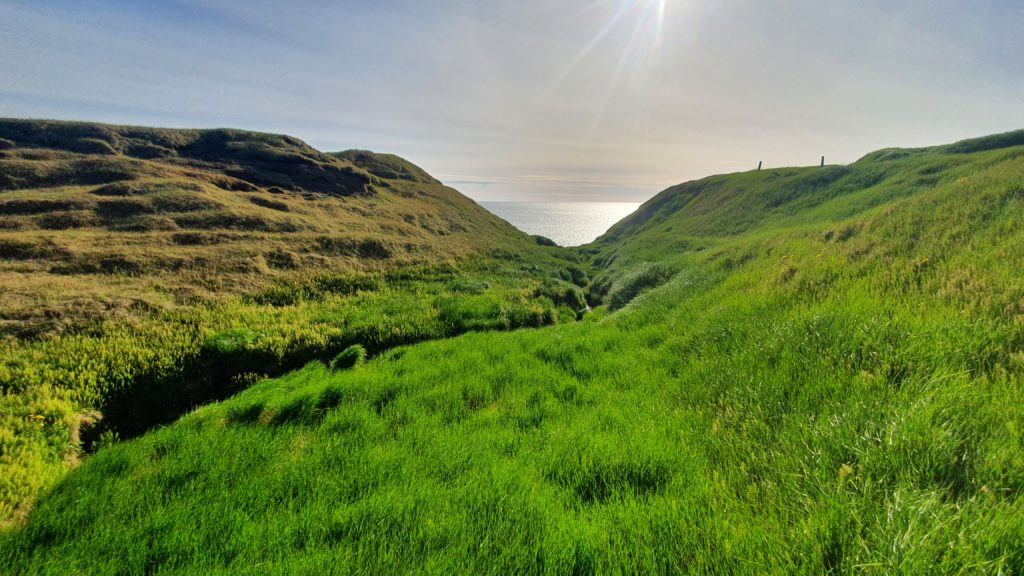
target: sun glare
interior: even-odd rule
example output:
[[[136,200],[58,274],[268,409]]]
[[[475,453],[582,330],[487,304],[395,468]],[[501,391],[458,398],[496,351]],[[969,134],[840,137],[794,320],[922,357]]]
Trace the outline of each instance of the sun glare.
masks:
[[[591,132],[600,124],[609,103],[627,72],[639,72],[656,60],[663,43],[669,0],[616,0],[610,3],[602,2],[602,9],[608,13],[607,18],[590,39],[558,75],[547,93],[548,97],[579,67],[591,56],[595,49],[606,43],[618,42],[621,46],[614,66],[610,68],[604,92],[597,106],[591,127]]]
[[[662,38],[668,0],[656,0],[656,30],[655,43],[656,47],[660,45]]]

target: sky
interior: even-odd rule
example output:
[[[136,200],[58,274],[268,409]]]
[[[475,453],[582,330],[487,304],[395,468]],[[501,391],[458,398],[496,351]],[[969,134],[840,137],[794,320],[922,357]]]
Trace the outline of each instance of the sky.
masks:
[[[230,127],[291,134],[324,151],[358,148],[399,154],[476,200],[643,201],[669,185],[714,174],[752,169],[760,160],[767,167],[849,162],[881,147],[931,145],[1024,127],[1024,9],[1018,0],[372,0],[360,1],[272,0],[0,0],[0,117],[55,118],[170,127]]]

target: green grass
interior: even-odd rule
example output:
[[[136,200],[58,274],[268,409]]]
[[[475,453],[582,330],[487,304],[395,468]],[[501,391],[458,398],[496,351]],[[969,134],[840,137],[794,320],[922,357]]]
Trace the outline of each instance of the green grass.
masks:
[[[349,278],[322,278],[315,284],[284,286],[248,299],[224,299],[215,305],[199,306],[140,318],[126,325],[109,322],[96,326],[93,331],[27,341],[9,339],[0,342],[0,379],[5,385],[1,423],[8,433],[0,441],[5,450],[0,462],[3,511],[10,515],[58,476],[101,431],[109,428],[123,435],[136,435],[155,425],[168,422],[192,406],[237,391],[248,378],[277,374],[316,358],[326,360],[355,343],[376,353],[403,344],[449,336],[471,330],[504,330],[573,320],[579,310],[549,299],[525,273],[512,267],[504,275],[496,268],[476,272],[465,270],[406,272],[401,276],[360,277],[353,288]],[[78,413],[102,410],[104,421],[83,431]],[[45,416],[47,434],[37,434],[35,415]]]
[[[556,278],[568,263],[561,252],[537,246],[532,239],[398,157],[361,151],[325,155],[290,137],[229,130],[167,130],[46,121],[0,120],[0,135],[11,144],[0,151],[0,497],[0,527],[22,520],[38,494],[76,465],[85,451],[113,433],[128,437],[172,420],[194,405],[228,395],[265,376],[276,375],[317,358],[327,360],[347,346],[359,343],[373,353],[395,346],[475,330],[535,326],[573,318],[584,305],[558,301],[557,290],[569,289],[569,282]],[[237,342],[228,335],[253,334],[253,339]],[[353,189],[353,173],[364,181]]]
[[[320,360],[192,412],[169,426],[102,448],[45,494],[26,522],[0,539],[0,564],[24,574],[455,573],[1024,574],[1024,223],[1024,150],[1011,138],[992,138],[983,143],[876,153],[850,166],[736,174],[671,188],[579,254],[592,259],[587,297],[599,307],[576,322],[494,333],[494,304],[476,298],[493,281],[486,272],[450,281],[433,309],[438,316],[464,313],[462,328],[482,331],[382,350],[357,370],[331,370]],[[214,337],[210,346],[232,352],[262,345],[265,327],[287,322],[269,317],[264,324]],[[583,298],[569,285],[547,280],[524,297],[546,300]]]

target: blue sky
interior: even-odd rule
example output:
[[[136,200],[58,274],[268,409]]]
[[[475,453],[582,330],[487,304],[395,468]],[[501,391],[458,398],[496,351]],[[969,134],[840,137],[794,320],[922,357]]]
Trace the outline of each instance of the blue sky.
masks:
[[[148,2],[125,0],[0,0],[0,116],[41,117],[180,127],[226,126],[293,134],[324,150],[364,148],[403,155],[477,200],[641,200],[674,183],[715,173],[749,169],[763,159],[766,166],[813,164],[823,154],[831,162],[849,162],[879,147],[926,145],[1024,127],[1024,9],[1017,1],[877,0],[456,0],[363,2],[183,0]]]

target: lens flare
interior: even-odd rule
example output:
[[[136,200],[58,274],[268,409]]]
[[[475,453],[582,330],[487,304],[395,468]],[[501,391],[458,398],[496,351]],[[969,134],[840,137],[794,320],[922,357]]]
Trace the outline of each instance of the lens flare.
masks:
[[[546,94],[550,96],[578,67],[592,55],[596,48],[605,43],[620,42],[622,47],[614,66],[609,67],[608,84],[598,103],[591,130],[595,130],[604,116],[609,103],[627,72],[636,72],[644,69],[653,62],[662,46],[669,0],[616,0],[609,10],[605,0],[599,4],[604,4],[609,16],[592,37],[557,76]]]
[[[655,48],[660,47],[662,38],[666,13],[667,3],[668,0],[657,0],[656,32],[655,41]]]

